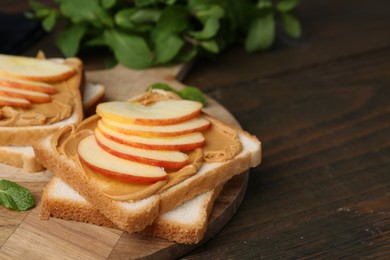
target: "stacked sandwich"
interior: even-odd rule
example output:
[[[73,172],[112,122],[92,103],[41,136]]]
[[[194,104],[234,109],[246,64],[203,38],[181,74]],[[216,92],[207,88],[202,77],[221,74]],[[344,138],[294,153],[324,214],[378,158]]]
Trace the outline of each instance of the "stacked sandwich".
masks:
[[[80,88],[82,81],[82,62],[76,58],[61,60],[49,60],[42,58],[34,58],[5,55],[0,55],[0,162],[32,172],[44,169],[36,160],[32,146],[33,143],[40,140],[64,126],[81,122],[83,115]]]
[[[155,90],[146,93],[130,101],[115,101],[98,104],[95,114],[75,126],[67,126],[35,144],[34,148],[38,161],[56,176],[47,186],[42,196],[42,218],[46,219],[51,216],[112,227],[132,233],[137,232],[160,237],[181,243],[197,243],[202,239],[213,203],[225,183],[231,178],[261,163],[260,144],[257,138],[241,130],[226,124],[202,112],[202,104],[195,101],[183,100],[169,92]]]

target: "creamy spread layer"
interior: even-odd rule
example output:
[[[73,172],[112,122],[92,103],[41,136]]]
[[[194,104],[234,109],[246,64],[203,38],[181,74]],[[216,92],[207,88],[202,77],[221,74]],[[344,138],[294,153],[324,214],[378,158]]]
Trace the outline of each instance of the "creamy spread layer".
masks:
[[[179,170],[168,172],[168,179],[152,184],[139,184],[120,181],[95,172],[81,162],[77,152],[77,145],[85,136],[93,134],[95,128],[99,117],[95,115],[81,122],[78,127],[71,132],[72,128],[68,128],[64,131],[58,133],[52,141],[52,145],[56,146],[57,152],[65,155],[77,162],[77,166],[80,172],[86,175],[89,179],[97,184],[106,195],[116,200],[125,201],[129,201],[138,200],[159,192],[161,192],[195,174],[203,163],[214,162],[224,162],[232,158],[241,152],[242,148],[237,132],[233,129],[223,124],[217,120],[207,117],[207,119],[211,121],[211,125],[208,129],[203,131],[206,141],[204,146],[188,153],[190,163]]]
[[[81,77],[81,64],[78,64],[78,73],[70,78],[63,81],[54,83],[53,86],[55,86],[58,91],[57,93],[51,95],[51,102],[45,103],[33,103],[30,107],[26,108],[7,106],[0,107],[0,113],[2,116],[0,122],[0,126],[5,126],[9,127],[14,126],[37,126],[50,125],[54,123],[59,122],[71,116],[73,112],[74,102],[75,98],[78,94]]]

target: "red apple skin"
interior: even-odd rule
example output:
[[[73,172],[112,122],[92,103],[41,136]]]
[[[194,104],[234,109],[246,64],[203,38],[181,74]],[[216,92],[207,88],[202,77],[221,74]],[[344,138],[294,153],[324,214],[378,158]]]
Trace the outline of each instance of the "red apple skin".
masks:
[[[189,144],[169,145],[162,145],[146,144],[142,143],[130,142],[108,134],[103,131],[103,130],[99,129],[102,134],[107,138],[113,141],[126,145],[138,148],[140,148],[148,150],[157,150],[178,151],[187,151],[195,149],[200,147],[203,146],[203,145],[205,141]]]
[[[152,126],[160,126],[176,124],[189,120],[199,115],[201,111],[201,109],[198,110],[185,116],[176,118],[168,119],[164,119],[160,120],[156,119],[143,119],[135,118],[133,122],[134,124]]]
[[[17,101],[13,102],[13,101],[0,100],[0,106],[10,106],[14,107],[27,108],[31,106],[31,103],[30,102],[26,103],[16,102]]]
[[[129,160],[134,161],[140,163],[147,164],[149,165],[162,167],[168,169],[178,169],[183,167],[189,163],[188,159],[182,162],[174,162],[157,160],[148,158],[140,157],[122,153],[114,150],[108,147],[100,142],[96,139],[97,144],[103,149],[107,152],[111,154],[120,158]]]
[[[200,127],[195,128],[182,131],[170,132],[155,132],[139,131],[127,129],[125,129],[107,124],[103,121],[102,123],[107,127],[111,129],[119,132],[125,134],[141,136],[146,137],[166,137],[177,136],[196,132],[200,132],[208,128],[211,124],[204,125]]]
[[[33,96],[26,94],[18,93],[10,91],[6,91],[0,90],[0,95],[8,97],[17,98],[21,98],[26,99],[32,102],[37,103],[47,103],[51,101],[51,97],[48,95],[45,97]]]
[[[0,78],[0,85],[5,86],[12,87],[18,89],[23,89],[28,90],[37,91],[49,94],[54,94],[58,92],[58,91],[54,86],[48,87],[41,87],[38,85],[30,84],[29,85],[27,81],[25,82],[20,82],[14,81],[11,79]]]
[[[123,174],[116,172],[100,168],[93,165],[87,162],[80,157],[81,162],[91,169],[92,170],[98,173],[106,176],[120,181],[133,183],[140,184],[151,184],[167,179],[167,175],[159,177],[146,177]]]

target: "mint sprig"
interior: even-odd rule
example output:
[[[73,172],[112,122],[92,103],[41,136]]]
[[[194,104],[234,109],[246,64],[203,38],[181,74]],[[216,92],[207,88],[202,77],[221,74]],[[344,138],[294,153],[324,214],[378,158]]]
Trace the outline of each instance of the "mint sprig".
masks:
[[[6,208],[15,210],[22,211],[30,209],[35,206],[35,203],[32,195],[29,190],[12,181],[2,179],[0,182],[0,204]]]
[[[163,83],[154,83],[146,90],[155,89],[161,89],[163,90],[172,92],[184,99],[196,101],[202,103],[205,107],[207,104],[205,96],[201,90],[195,87],[189,86],[185,86],[180,90],[175,89],[168,85]]]
[[[58,21],[62,20],[66,26],[58,33],[56,43],[66,57],[75,56],[84,48],[106,47],[118,62],[128,67],[139,69],[172,63],[185,62],[199,56],[208,57],[218,55],[228,46],[234,43],[242,44],[248,52],[263,51],[268,50],[274,44],[278,30],[276,30],[279,23],[285,34],[293,38],[299,38],[301,34],[301,26],[299,21],[293,13],[300,0],[201,0],[140,0],[130,1],[108,0],[52,0],[58,5],[49,7],[30,0],[32,12],[26,13],[27,17],[40,20],[45,30],[49,32],[53,30]]]

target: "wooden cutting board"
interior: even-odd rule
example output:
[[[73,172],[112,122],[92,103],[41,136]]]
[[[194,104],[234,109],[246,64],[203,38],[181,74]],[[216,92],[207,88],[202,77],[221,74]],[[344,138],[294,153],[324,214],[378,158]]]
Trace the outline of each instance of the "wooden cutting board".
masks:
[[[48,221],[41,221],[39,216],[40,212],[40,201],[41,193],[45,185],[53,175],[47,171],[35,173],[28,173],[16,168],[0,164],[0,179],[6,179],[14,181],[28,188],[32,193],[37,203],[36,207],[30,211],[22,212],[12,211],[0,206],[0,259],[121,259],[154,258],[164,259],[180,257],[201,245],[221,230],[236,212],[245,195],[249,174],[245,173],[233,178],[225,185],[224,189],[217,199],[210,217],[207,231],[203,240],[198,245],[183,245],[167,241],[163,239],[147,237],[98,226],[52,218]],[[105,100],[125,100],[145,91],[146,87],[153,83],[164,82],[174,87],[181,88],[182,84],[178,81],[187,71],[187,67],[179,66],[157,68],[141,71],[130,70],[121,66],[118,66],[111,70],[91,71],[86,73],[87,81],[101,84],[105,86]],[[208,98],[209,104],[205,110],[216,117],[232,124],[239,125],[230,113],[212,99]]]

